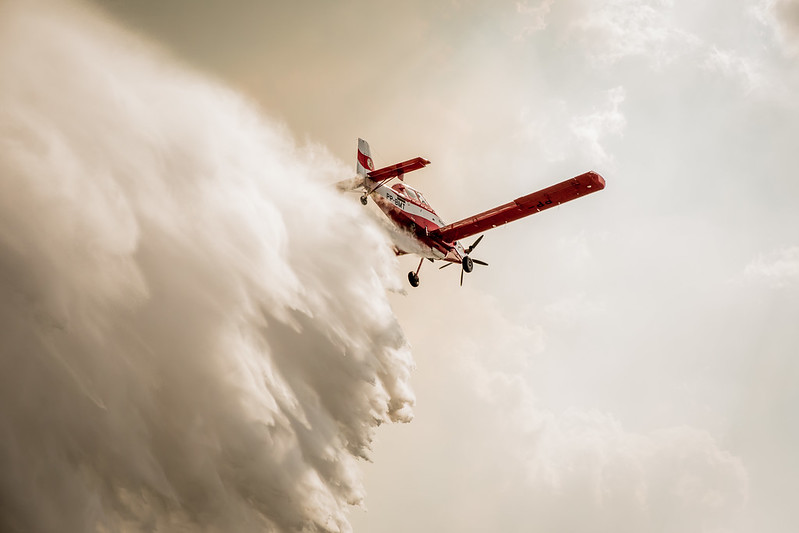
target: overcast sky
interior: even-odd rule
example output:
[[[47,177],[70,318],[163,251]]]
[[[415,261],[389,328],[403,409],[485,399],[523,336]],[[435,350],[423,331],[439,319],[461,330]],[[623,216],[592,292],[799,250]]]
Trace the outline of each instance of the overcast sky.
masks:
[[[417,401],[412,424],[381,428],[366,482],[368,512],[352,511],[354,531],[689,531],[793,532],[799,523],[799,423],[799,362],[799,222],[796,148],[799,135],[799,2],[792,0],[610,0],[342,2],[294,2],[161,0],[129,2],[97,1],[129,28],[156,41],[194,69],[210,74],[254,101],[266,116],[282,121],[300,143],[316,143],[353,166],[357,137],[368,139],[378,166],[420,155],[434,164],[408,178],[449,222],[591,169],[607,178],[603,192],[488,233],[474,256],[491,264],[466,276],[464,289],[457,288],[457,272],[423,265],[420,288],[392,296],[395,311],[412,345],[417,367],[412,379]],[[412,258],[399,259],[398,277],[416,266]]]

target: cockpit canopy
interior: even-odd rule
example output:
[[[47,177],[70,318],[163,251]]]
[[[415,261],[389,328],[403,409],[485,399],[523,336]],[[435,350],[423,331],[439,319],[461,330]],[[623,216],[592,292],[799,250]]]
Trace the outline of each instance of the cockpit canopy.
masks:
[[[391,186],[394,190],[407,197],[413,201],[422,205],[430,209],[430,206],[421,193],[406,185],[402,183],[398,183]]]

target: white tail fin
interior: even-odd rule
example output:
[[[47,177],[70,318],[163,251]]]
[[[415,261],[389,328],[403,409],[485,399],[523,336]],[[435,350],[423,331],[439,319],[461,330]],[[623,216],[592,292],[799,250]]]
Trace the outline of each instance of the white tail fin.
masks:
[[[375,169],[372,159],[370,149],[368,144],[365,140],[358,138],[358,148],[356,168],[358,176],[365,177],[369,171],[370,172]]]
[[[356,163],[356,170],[357,174],[355,178],[340,181],[336,185],[339,190],[346,191],[354,190],[364,186],[364,181],[368,173],[374,170],[374,165],[372,160],[369,146],[367,142],[359,138],[358,141],[358,147]]]

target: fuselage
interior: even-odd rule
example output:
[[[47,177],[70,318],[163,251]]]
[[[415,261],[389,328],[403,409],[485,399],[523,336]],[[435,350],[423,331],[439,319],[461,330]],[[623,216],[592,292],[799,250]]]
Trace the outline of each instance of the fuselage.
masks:
[[[379,184],[367,179],[367,186],[371,196],[376,204],[398,228],[409,234],[418,246],[416,250],[403,249],[401,243],[395,243],[399,254],[410,253],[415,253],[434,260],[443,260],[458,263],[462,261],[465,251],[459,242],[449,243],[430,235],[432,231],[445,225],[444,221],[440,218],[419,192],[401,182],[397,182],[390,186]]]

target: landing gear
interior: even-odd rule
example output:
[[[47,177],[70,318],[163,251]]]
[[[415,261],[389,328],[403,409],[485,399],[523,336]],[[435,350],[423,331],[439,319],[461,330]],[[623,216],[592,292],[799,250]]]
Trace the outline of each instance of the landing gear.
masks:
[[[422,258],[415,272],[412,271],[408,273],[408,278],[409,282],[412,287],[418,287],[420,283],[420,279],[418,274],[420,270],[424,260],[424,258]]]
[[[472,259],[467,255],[463,257],[462,262],[462,267],[464,271],[468,273],[472,272],[474,265],[474,263]]]
[[[366,206],[368,202],[368,198],[366,195],[362,195],[360,198],[360,203],[361,201],[362,205]]]

